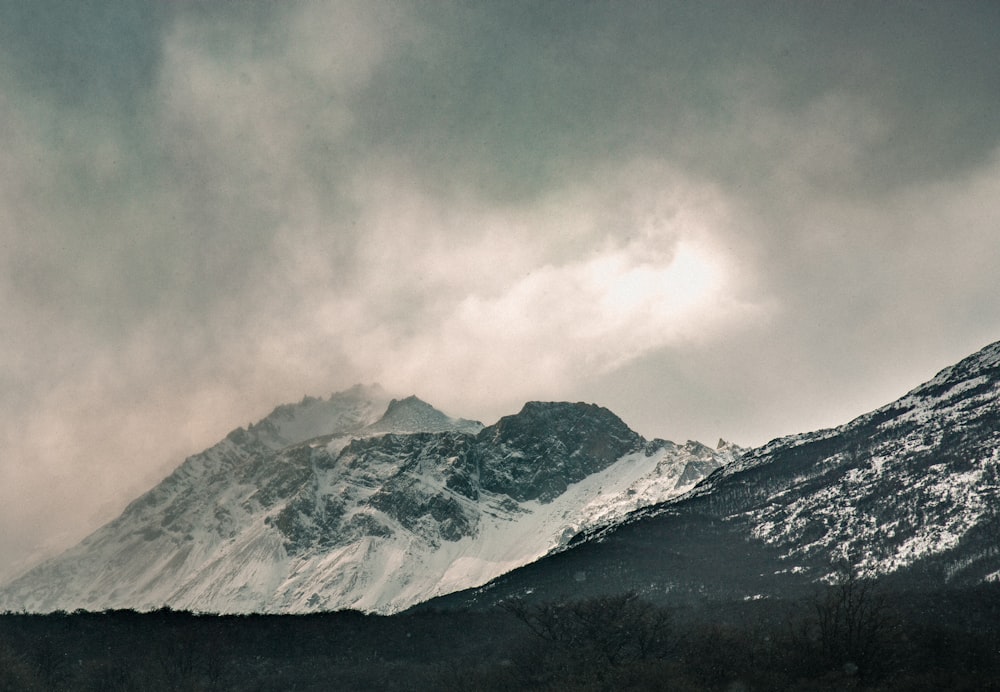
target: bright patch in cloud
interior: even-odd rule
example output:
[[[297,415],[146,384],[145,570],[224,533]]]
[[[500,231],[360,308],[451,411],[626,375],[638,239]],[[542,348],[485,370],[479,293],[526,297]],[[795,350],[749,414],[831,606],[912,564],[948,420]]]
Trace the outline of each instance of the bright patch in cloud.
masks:
[[[722,265],[692,243],[680,243],[671,259],[659,263],[646,261],[631,247],[588,260],[541,268],[522,280],[513,283],[500,297],[489,299],[474,294],[459,304],[441,335],[456,345],[455,356],[471,346],[495,367],[530,373],[523,384],[545,382],[551,385],[580,374],[579,367],[605,372],[645,352],[685,337],[694,337],[728,311],[724,305]],[[534,367],[538,362],[550,362],[544,369]]]
[[[329,339],[358,372],[375,373],[384,384],[421,393],[444,405],[503,405],[528,398],[556,398],[589,377],[605,374],[657,349],[705,341],[738,328],[763,308],[740,298],[740,282],[731,257],[717,240],[729,222],[724,200],[710,188],[698,186],[661,167],[636,164],[613,171],[594,182],[521,207],[490,207],[470,199],[443,199],[421,194],[412,184],[372,180],[365,189],[363,224],[370,231],[358,258],[356,282],[349,297],[334,290],[311,309],[314,322],[325,325]]]

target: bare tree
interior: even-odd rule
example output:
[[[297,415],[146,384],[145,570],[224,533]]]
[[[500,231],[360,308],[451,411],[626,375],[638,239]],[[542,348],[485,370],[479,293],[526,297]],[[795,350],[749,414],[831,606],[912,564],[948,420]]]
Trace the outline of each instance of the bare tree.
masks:
[[[893,620],[884,596],[880,593],[874,580],[860,576],[857,570],[848,564],[838,565],[834,581],[824,593],[815,597],[811,605],[811,613],[802,624],[801,630],[821,665],[863,678],[873,677],[885,666]]]
[[[634,592],[624,594],[563,603],[548,603],[529,605],[520,600],[507,601],[505,609],[519,619],[537,636],[579,657],[613,667],[636,661],[662,659],[672,652],[675,644],[670,614],[667,610],[640,599]]]

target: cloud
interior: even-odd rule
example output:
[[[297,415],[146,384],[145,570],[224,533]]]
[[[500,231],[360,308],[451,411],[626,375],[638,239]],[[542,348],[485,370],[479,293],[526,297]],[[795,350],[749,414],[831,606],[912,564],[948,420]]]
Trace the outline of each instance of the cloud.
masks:
[[[562,391],[583,372],[606,373],[647,352],[686,337],[694,338],[718,322],[728,323],[732,306],[722,304],[723,277],[718,262],[691,244],[678,243],[672,259],[665,263],[647,262],[643,246],[609,250],[597,258],[554,266],[546,264],[514,283],[501,295],[488,299],[471,292],[432,337],[444,361],[457,367],[461,379],[486,392],[511,389],[527,395]]]
[[[328,2],[165,3],[115,15],[98,2],[69,5],[39,0],[0,29],[0,393],[0,524],[25,526],[0,553],[24,556],[47,535],[88,531],[189,454],[283,402],[376,379],[403,394],[416,393],[456,414],[491,420],[531,398],[580,398],[608,405],[645,434],[747,441],[842,422],[996,336],[998,173],[993,10],[903,5],[748,6],[656,3],[611,8],[591,3],[512,4]]]
[[[992,283],[1000,264],[1000,249],[994,232],[1000,219],[1000,168],[996,149],[986,162],[948,180],[912,183],[889,194],[852,196],[799,186],[795,197],[773,204],[741,205],[740,229],[752,239],[753,252],[737,254],[753,278],[747,281],[768,308],[766,321],[749,323],[734,340],[727,338],[679,349],[625,367],[610,378],[584,388],[584,394],[592,398],[605,387],[612,393],[621,385],[608,381],[616,377],[633,384],[633,390],[607,396],[608,404],[644,432],[709,439],[718,434],[759,443],[770,437],[837,425],[888,402],[950,364],[999,337],[1000,319]]]
[[[731,330],[762,309],[740,294],[739,276],[717,239],[728,219],[724,199],[709,186],[692,183],[661,165],[641,161],[620,169],[606,170],[577,188],[559,191],[531,205],[489,206],[478,200],[435,199],[397,181],[370,181],[364,186],[362,224],[370,230],[366,251],[358,255],[359,284],[351,292],[359,298],[351,310],[345,310],[340,295],[316,308],[331,336],[361,372],[380,372],[383,379],[438,397],[438,401],[493,407],[522,398],[558,397],[583,375],[608,372],[646,353],[680,341],[697,342]]]

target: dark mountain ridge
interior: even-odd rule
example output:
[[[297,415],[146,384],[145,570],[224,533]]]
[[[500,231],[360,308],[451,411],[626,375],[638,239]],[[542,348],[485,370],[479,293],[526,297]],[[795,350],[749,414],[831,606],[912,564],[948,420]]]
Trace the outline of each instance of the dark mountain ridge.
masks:
[[[796,596],[832,578],[839,565],[848,564],[860,575],[876,577],[905,588],[930,589],[1000,581],[1000,341],[946,369],[896,401],[837,428],[776,439],[712,473],[686,495],[638,510],[622,522],[576,536],[570,549],[504,575],[484,587],[431,601],[431,607],[479,606],[518,596],[542,601],[635,591],[652,600],[749,599]]]

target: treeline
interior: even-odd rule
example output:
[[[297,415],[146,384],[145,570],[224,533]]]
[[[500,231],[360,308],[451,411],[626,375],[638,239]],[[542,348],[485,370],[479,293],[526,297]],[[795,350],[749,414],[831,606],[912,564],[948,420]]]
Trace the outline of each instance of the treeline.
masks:
[[[349,612],[296,616],[210,616],[164,610],[152,612],[59,613],[48,615],[8,614],[0,616],[0,690],[151,690],[662,690],[1000,690],[1000,584],[934,594],[893,594],[849,575],[839,583],[797,602],[761,600],[673,609],[627,594],[563,603],[507,602],[502,608],[472,612],[411,612],[385,618]]]

